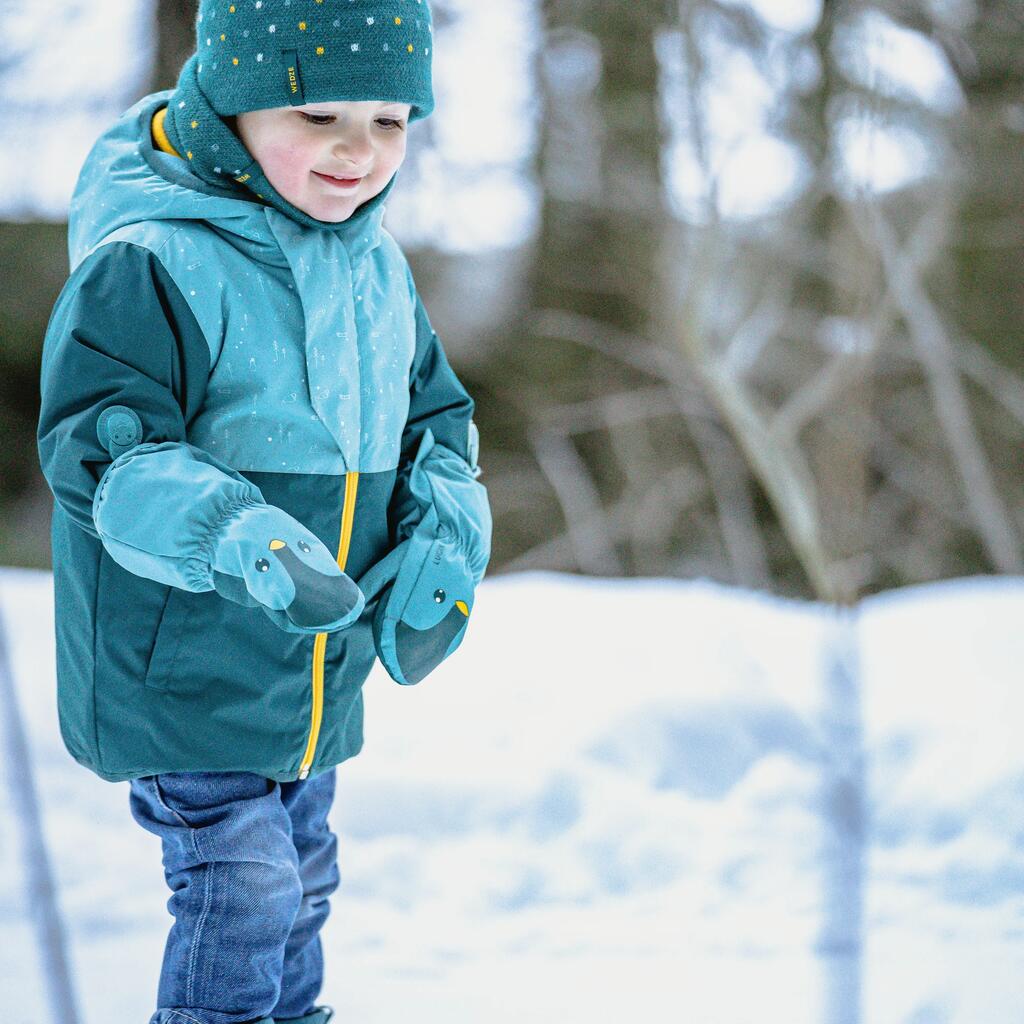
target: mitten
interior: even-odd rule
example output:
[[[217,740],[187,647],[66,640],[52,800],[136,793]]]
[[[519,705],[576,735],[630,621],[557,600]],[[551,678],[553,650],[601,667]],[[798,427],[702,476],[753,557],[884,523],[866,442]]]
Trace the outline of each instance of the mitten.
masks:
[[[364,608],[365,600],[362,592],[340,568],[328,549],[312,532],[283,510],[271,505],[244,505],[232,513],[216,532],[216,538],[210,561],[215,589],[224,597],[246,606],[260,606],[272,621],[287,632],[312,634],[339,630],[355,622]]]
[[[406,538],[358,581],[367,600],[379,599],[372,624],[376,652],[391,677],[400,684],[411,685],[420,681],[458,648],[464,637],[474,601],[475,587],[483,577],[490,554],[491,518],[485,487],[476,481],[473,469],[460,456],[434,441],[432,431],[426,429],[410,472],[409,487],[415,506],[398,525],[398,535]]]

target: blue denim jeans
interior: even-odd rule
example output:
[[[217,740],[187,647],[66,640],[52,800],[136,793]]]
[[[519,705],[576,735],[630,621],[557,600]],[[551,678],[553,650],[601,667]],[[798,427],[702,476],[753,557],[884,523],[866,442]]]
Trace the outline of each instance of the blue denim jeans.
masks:
[[[334,768],[305,780],[280,783],[249,772],[174,772],[131,779],[129,801],[132,815],[142,827],[162,838],[164,876],[172,892],[166,907],[175,919],[168,936],[159,982],[157,1009],[148,1024],[279,1024],[283,1021],[326,1024],[331,1008],[313,1006],[323,981],[323,958],[319,931],[329,913],[329,896],[340,885],[336,839],[326,820],[334,797],[336,772]]]

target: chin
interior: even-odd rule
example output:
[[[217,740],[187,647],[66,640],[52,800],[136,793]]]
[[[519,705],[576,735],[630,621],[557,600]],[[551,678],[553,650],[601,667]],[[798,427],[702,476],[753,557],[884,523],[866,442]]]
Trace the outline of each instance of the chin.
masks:
[[[293,202],[293,205],[311,218],[322,221],[326,223],[340,223],[346,220],[350,217],[351,213],[347,213],[333,212],[329,210],[322,210],[309,206]]]
[[[326,214],[311,213],[310,216],[312,216],[327,223],[340,223],[348,219],[351,213],[337,214],[324,213]]]
[[[329,223],[341,223],[350,217],[359,204],[354,205],[343,202],[325,202],[318,197],[317,200],[306,204],[293,203],[313,218]]]

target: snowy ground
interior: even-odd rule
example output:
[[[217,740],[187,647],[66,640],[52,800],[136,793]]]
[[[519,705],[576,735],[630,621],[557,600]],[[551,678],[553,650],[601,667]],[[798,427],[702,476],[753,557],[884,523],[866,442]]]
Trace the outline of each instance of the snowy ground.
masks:
[[[750,1024],[1019,1024],[1024,1002],[1024,692],[1024,580],[983,579],[917,588],[867,602],[857,623],[853,680],[835,672],[836,625],[825,609],[697,582],[584,580],[542,573],[485,580],[466,643],[424,684],[404,689],[377,673],[367,682],[366,747],[341,768],[332,824],[339,836],[342,881],[324,932],[327,978],[321,1000],[336,1007],[338,1024],[611,1024],[622,1021]],[[0,606],[64,921],[82,1024],[144,1024],[152,1010],[168,917],[158,838],[137,828],[127,809],[128,783],[106,784],[73,762],[60,743],[54,697],[50,576],[45,573],[0,569]],[[23,826],[13,812],[10,756],[0,757],[0,978],[4,1024],[50,1024],[24,867]],[[867,803],[863,829],[857,828],[858,789]]]

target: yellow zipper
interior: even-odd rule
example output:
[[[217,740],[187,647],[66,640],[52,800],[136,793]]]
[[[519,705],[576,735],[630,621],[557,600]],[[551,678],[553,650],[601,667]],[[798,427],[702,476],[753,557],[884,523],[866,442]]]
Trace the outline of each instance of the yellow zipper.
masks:
[[[300,780],[307,777],[314,758],[322,718],[323,698],[323,681],[324,663],[328,633],[317,633],[314,640],[312,672],[312,720],[310,733],[298,776]],[[337,562],[340,568],[344,571],[346,565],[351,539],[359,472],[349,472],[346,476],[344,502],[342,517],[341,532]]]

